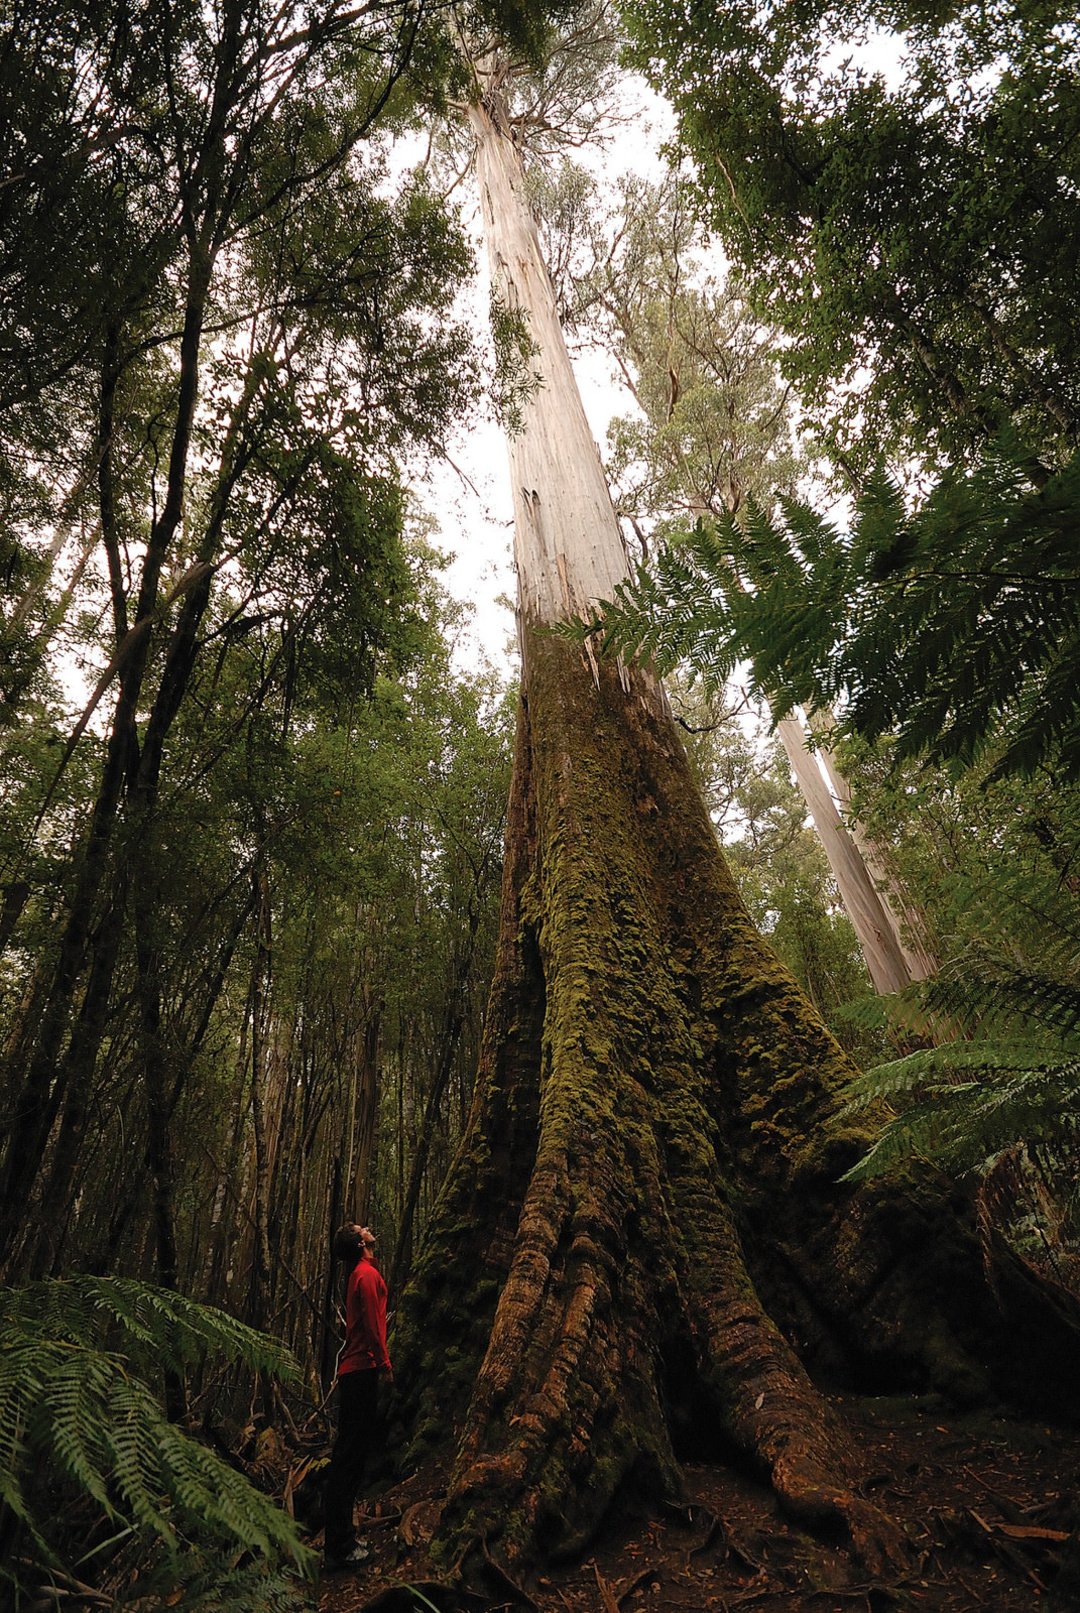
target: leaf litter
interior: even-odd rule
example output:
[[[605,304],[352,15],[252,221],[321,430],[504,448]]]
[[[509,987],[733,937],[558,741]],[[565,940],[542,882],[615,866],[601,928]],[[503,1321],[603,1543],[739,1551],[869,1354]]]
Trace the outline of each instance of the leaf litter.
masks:
[[[749,1473],[698,1462],[684,1466],[684,1496],[649,1513],[639,1505],[614,1512],[582,1561],[551,1565],[519,1580],[504,1572],[490,1553],[471,1563],[467,1583],[435,1567],[429,1553],[445,1492],[445,1469],[422,1469],[361,1506],[359,1524],[373,1555],[356,1573],[324,1578],[318,1594],[319,1613],[507,1613],[519,1608],[544,1613],[854,1613],[1026,1613],[1075,1613],[1080,1603],[1080,1432],[993,1413],[950,1414],[936,1396],[869,1398],[845,1395],[832,1398],[861,1457],[862,1493],[901,1524],[911,1545],[910,1567],[897,1579],[869,1579],[843,1541],[810,1534],[784,1517],[770,1488]]]

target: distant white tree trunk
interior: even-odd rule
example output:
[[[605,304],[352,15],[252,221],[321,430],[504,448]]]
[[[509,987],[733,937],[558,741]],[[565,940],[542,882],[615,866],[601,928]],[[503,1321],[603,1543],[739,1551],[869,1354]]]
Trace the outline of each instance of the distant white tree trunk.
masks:
[[[932,972],[933,966],[905,944],[901,924],[885,898],[886,869],[872,866],[867,854],[867,843],[854,820],[843,817],[833,793],[838,784],[847,786],[834,764],[827,783],[801,721],[790,714],[777,724],[777,730],[800,792],[804,799],[833,874],[844,910],[853,925],[865,963],[877,992],[895,992]],[[840,801],[851,800],[849,791]]]
[[[863,828],[851,809],[851,789],[828,743],[820,743],[815,753],[820,760],[838,804],[841,817],[877,889],[882,905],[896,935],[909,980],[913,981],[928,978],[941,966],[927,933],[925,917],[915,905],[892,865],[887,850]],[[824,739],[835,727],[835,720],[829,715],[811,711],[807,714],[811,731]]]

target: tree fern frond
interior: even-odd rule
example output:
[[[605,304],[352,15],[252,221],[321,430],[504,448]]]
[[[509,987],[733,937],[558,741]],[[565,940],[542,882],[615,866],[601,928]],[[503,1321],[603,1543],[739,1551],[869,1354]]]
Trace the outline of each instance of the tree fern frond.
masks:
[[[1002,1151],[1045,1140],[1058,1143],[1080,1137],[1080,1056],[1054,1056],[1041,1044],[1017,1044],[1011,1047],[962,1043],[916,1053],[867,1072],[851,1085],[848,1114],[878,1102],[895,1103],[901,1111],[885,1122],[868,1152],[843,1178],[860,1182],[916,1157],[927,1158],[952,1171],[986,1170]],[[962,1070],[977,1078],[959,1081]]]
[[[289,1352],[277,1341],[250,1328],[220,1310],[197,1303],[177,1293],[131,1279],[78,1276],[54,1279],[0,1292],[0,1327],[17,1327],[23,1335],[65,1339],[82,1344],[110,1339],[128,1359],[149,1369],[179,1371],[190,1364],[209,1358],[226,1360],[291,1381],[297,1376],[297,1367]]]
[[[598,615],[607,653],[648,652],[664,667],[684,656],[700,675],[718,683],[724,667],[748,660],[758,685],[776,708],[840,702],[845,729],[869,739],[892,733],[898,757],[921,756],[971,767],[993,748],[993,777],[1031,772],[1052,759],[1068,778],[1080,775],[1080,681],[1073,675],[1080,649],[1080,574],[1074,538],[1080,523],[1080,453],[1037,494],[1026,484],[1018,448],[1002,443],[971,473],[945,477],[915,511],[906,509],[899,486],[882,472],[869,478],[861,491],[849,540],[838,533],[804,502],[783,499],[775,517],[749,501],[738,519],[701,520],[692,532],[674,535]]]
[[[943,972],[919,986],[914,993],[928,1014],[951,1020],[973,1031],[995,1028],[1005,1036],[1025,1026],[1040,1027],[1045,1046],[1068,1047],[1080,1032],[1080,984],[1032,971],[981,965],[978,959],[968,959],[960,966]]]

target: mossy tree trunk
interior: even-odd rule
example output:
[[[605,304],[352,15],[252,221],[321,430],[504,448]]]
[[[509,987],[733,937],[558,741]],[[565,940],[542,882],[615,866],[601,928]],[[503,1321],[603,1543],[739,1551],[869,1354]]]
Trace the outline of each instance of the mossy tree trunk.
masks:
[[[967,1195],[936,1180],[886,1190],[838,1186],[865,1139],[836,1120],[840,1090],[851,1072],[842,1052],[747,919],[670,722],[649,685],[593,670],[564,642],[530,634],[508,843],[499,959],[472,1119],[400,1315],[403,1378],[420,1387],[410,1407],[419,1441],[452,1438],[457,1452],[444,1529],[454,1549],[484,1539],[513,1565],[581,1546],[624,1486],[674,1493],[681,1451],[740,1452],[769,1478],[792,1514],[814,1524],[841,1521],[871,1562],[898,1548],[890,1524],[857,1496],[843,1437],[807,1368],[877,1386],[933,1386],[967,1399],[1034,1386],[1080,1410],[1069,1362],[1080,1343],[1075,1315],[1002,1248],[986,1272]]]
[[[1076,1313],[1000,1247],[984,1263],[968,1197],[936,1179],[892,1189],[843,1187],[837,1181],[865,1140],[836,1117],[852,1067],[749,920],[725,864],[659,688],[647,673],[594,665],[548,625],[598,592],[597,577],[622,574],[622,545],[569,369],[503,109],[492,96],[473,116],[485,226],[501,296],[528,313],[543,381],[511,446],[522,606],[523,689],[508,823],[499,949],[471,1118],[400,1309],[395,1347],[414,1447],[451,1441],[455,1454],[441,1537],[451,1559],[478,1543],[512,1568],[581,1547],[627,1486],[674,1494],[684,1451],[739,1453],[769,1479],[793,1516],[845,1530],[871,1565],[902,1549],[892,1523],[859,1497],[846,1441],[809,1370],[942,1388],[965,1397],[1038,1385],[1080,1408],[1070,1364],[1080,1339]]]

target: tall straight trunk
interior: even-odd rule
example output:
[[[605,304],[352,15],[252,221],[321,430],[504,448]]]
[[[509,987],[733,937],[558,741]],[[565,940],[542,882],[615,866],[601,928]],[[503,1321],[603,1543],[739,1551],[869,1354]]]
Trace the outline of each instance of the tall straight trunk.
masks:
[[[843,819],[814,754],[809,748],[803,725],[795,716],[782,717],[776,728],[831,868],[845,912],[853,926],[865,962],[876,991],[884,993],[900,991],[915,978],[906,957],[899,930],[883,900],[864,857]]]
[[[260,863],[253,874],[257,896],[257,934],[251,986],[251,1049],[250,1090],[254,1164],[252,1288],[249,1317],[253,1325],[263,1325],[268,1314],[271,1280],[271,1261],[269,1227],[269,1192],[272,1162],[270,1126],[268,1121],[273,1053],[271,1034],[272,935],[269,884],[265,869]]]
[[[174,1194],[175,1154],[172,1135],[166,1043],[162,1035],[161,993],[161,958],[154,922],[158,917],[152,874],[145,858],[138,856],[133,897],[140,1054],[147,1119],[147,1160],[153,1181],[153,1221],[157,1280],[168,1289],[178,1287],[178,1260],[175,1230]]]
[[[355,1097],[352,1114],[348,1117],[354,1140],[351,1181],[351,1200],[354,1218],[360,1224],[366,1223],[371,1208],[372,1180],[376,1149],[379,1091],[379,1067],[383,1012],[382,1004],[378,1002],[371,1006],[363,1023],[350,1038],[349,1055],[356,1069]]]
[[[478,900],[470,904],[467,937],[464,950],[454,971],[443,1025],[439,1039],[439,1057],[425,1105],[399,1221],[397,1239],[389,1268],[388,1281],[392,1292],[397,1292],[407,1277],[412,1259],[415,1221],[439,1113],[454,1065],[465,1019],[467,989],[475,950],[480,915]]]
[[[333,1235],[344,1219],[344,1177],[340,1153],[335,1151],[332,1157],[331,1176],[328,1195],[325,1245],[327,1253],[322,1301],[322,1324],[316,1346],[320,1382],[326,1389],[332,1384],[335,1374],[336,1324],[336,1263],[330,1256]]]
[[[92,944],[93,930],[107,873],[115,826],[126,783],[137,765],[138,745],[136,718],[150,653],[151,634],[143,629],[122,664],[119,692],[99,785],[59,945],[50,990],[30,1047],[18,1049],[13,1059],[15,1081],[22,1074],[16,1105],[19,1119],[10,1136],[0,1183],[0,1222],[7,1230],[0,1240],[0,1275],[12,1278],[11,1241],[37,1174],[54,1113],[70,1097],[67,1082],[75,1072],[85,1074],[78,1061],[59,1061]],[[193,242],[180,351],[180,370],[165,498],[150,530],[138,592],[135,622],[147,625],[153,620],[162,568],[182,515],[199,379],[199,361],[212,264],[205,242]],[[86,1095],[76,1092],[74,1102],[83,1104]]]
[[[76,1167],[90,1112],[91,1074],[105,1035],[113,978],[120,947],[127,897],[127,882],[121,873],[114,886],[111,904],[98,928],[92,965],[71,1037],[49,1097],[49,1108],[59,1121],[49,1146],[35,1162],[37,1181],[22,1210],[25,1239],[21,1255],[15,1246],[8,1262],[9,1281],[14,1274],[33,1279],[55,1272],[61,1244],[72,1210]]]
[[[495,973],[470,1123],[400,1310],[398,1342],[414,1444],[453,1439],[455,1456],[441,1528],[442,1548],[466,1566],[501,1557],[510,1567],[581,1546],[625,1487],[677,1491],[680,1453],[740,1449],[769,1479],[788,1510],[811,1525],[842,1526],[871,1568],[903,1551],[897,1528],[858,1493],[859,1468],[833,1409],[812,1383],[806,1361],[977,1395],[993,1382],[1080,1405],[1072,1364],[1080,1339],[1080,1309],[1043,1288],[1003,1247],[995,1246],[987,1281],[969,1196],[930,1178],[905,1191],[837,1186],[866,1139],[838,1115],[851,1065],[751,924],[739,900],[659,688],[647,674],[593,664],[546,628],[612,590],[625,567],[619,532],[573,381],[523,190],[520,158],[493,98],[471,114],[489,255],[502,299],[527,313],[543,382],[509,447],[516,509],[524,670]]]
[[[522,183],[522,170],[497,99],[468,111],[477,146],[477,178],[493,282],[509,309],[525,314],[530,338],[537,351],[533,365],[541,386],[523,413],[523,424],[509,440],[519,611],[523,620],[549,622],[585,615],[593,603],[610,597],[628,573],[627,558],[608,489],[567,354],[549,274],[540,251]]]
[[[886,848],[864,830],[852,810],[851,789],[833,751],[825,742],[816,750],[837,801],[842,819],[853,839],[874,884],[898,940],[903,961],[911,981],[926,979],[938,970],[940,962],[929,935],[925,915],[915,904],[896,872]],[[836,724],[824,714],[813,711],[807,714],[811,730],[824,739]]]
[[[212,1222],[209,1255],[203,1291],[209,1301],[222,1306],[233,1305],[233,1269],[245,1233],[237,1229],[232,1207],[245,1202],[246,1184],[242,1170],[236,1170],[236,1163],[245,1160],[244,1137],[250,1111],[249,1089],[247,1083],[249,1029],[252,1004],[249,992],[240,1033],[233,1087],[235,1094],[227,1156],[218,1166],[222,1205],[229,1202],[230,1208]]]

